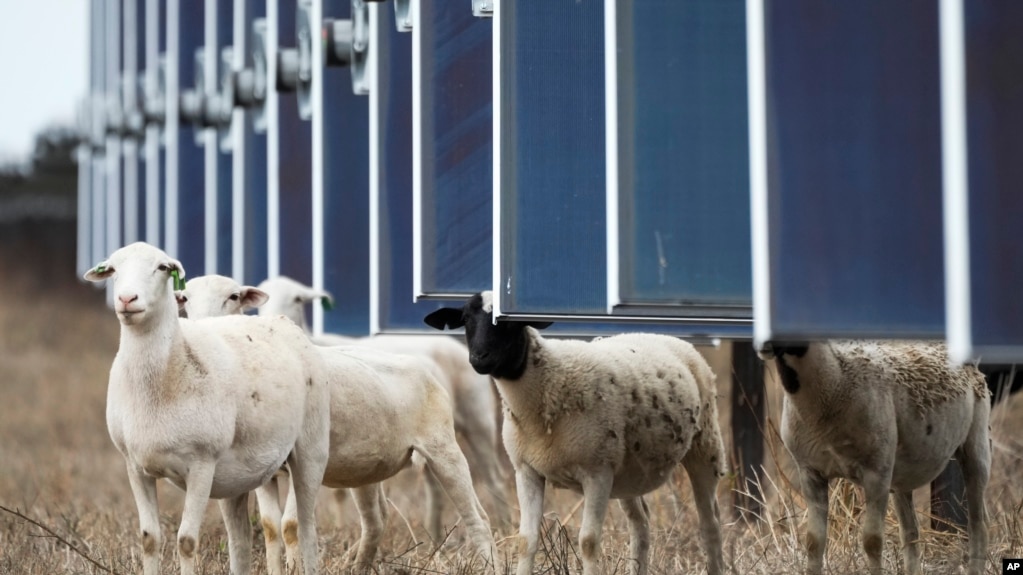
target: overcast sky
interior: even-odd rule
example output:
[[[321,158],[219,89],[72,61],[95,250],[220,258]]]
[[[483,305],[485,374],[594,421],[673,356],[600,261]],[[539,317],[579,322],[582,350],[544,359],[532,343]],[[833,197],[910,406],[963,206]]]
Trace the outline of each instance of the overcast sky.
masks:
[[[73,123],[78,103],[85,94],[88,62],[87,36],[89,0],[0,0],[0,161],[28,157],[35,133],[52,123]]]

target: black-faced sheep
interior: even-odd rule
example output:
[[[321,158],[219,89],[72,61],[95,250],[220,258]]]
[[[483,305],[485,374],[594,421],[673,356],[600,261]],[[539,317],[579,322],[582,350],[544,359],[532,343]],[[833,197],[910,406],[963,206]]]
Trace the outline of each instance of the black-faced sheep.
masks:
[[[584,495],[580,545],[584,574],[598,574],[602,525],[609,499],[619,499],[630,523],[630,555],[633,573],[647,573],[649,548],[649,513],[642,496],[663,484],[680,462],[685,467],[692,484],[709,574],[716,575],[722,572],[721,536],[716,495],[718,481],[725,471],[725,456],[717,419],[715,378],[703,357],[690,344],[673,337],[649,334],[619,335],[589,342],[545,339],[535,330],[546,325],[509,322],[493,324],[491,292],[484,292],[471,297],[463,308],[443,308],[426,316],[426,323],[438,329],[464,327],[472,365],[480,373],[494,377],[505,406],[503,439],[514,467],[521,511],[518,575],[531,574],[539,538],[545,484],[571,489]]]
[[[987,561],[987,541],[984,493],[990,470],[989,420],[990,404],[984,378],[974,366],[950,367],[945,345],[914,342],[819,342],[804,344],[769,344],[761,354],[765,359],[774,359],[785,392],[781,436],[799,467],[801,487],[809,509],[806,540],[807,574],[821,574],[827,537],[828,483],[831,478],[845,478],[864,487],[865,515],[861,536],[871,573],[882,573],[883,521],[890,491],[894,496],[907,574],[914,575],[921,573],[918,524],[911,493],[937,477],[956,456],[964,473],[969,514],[969,574],[980,575]]]

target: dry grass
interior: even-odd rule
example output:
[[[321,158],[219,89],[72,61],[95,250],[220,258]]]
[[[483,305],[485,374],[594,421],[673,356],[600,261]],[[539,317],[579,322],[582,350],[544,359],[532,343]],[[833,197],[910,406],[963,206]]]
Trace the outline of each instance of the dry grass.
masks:
[[[104,416],[106,378],[117,345],[118,324],[103,303],[102,292],[83,285],[48,286],[27,274],[10,274],[0,286],[0,373],[2,377],[0,411],[0,505],[24,514],[30,521],[0,510],[0,574],[103,573],[134,573],[140,570],[136,514],[122,461],[107,437]],[[804,508],[773,427],[777,410],[777,382],[770,380],[769,458],[756,496],[764,501],[761,520],[731,520],[729,485],[724,481],[719,495],[725,514],[726,562],[734,573],[791,573],[802,563],[799,539]],[[430,542],[421,523],[422,486],[413,473],[405,473],[387,486],[392,505],[379,571],[398,574],[473,573],[475,566],[462,562],[462,533],[449,509],[450,536],[438,550]],[[1001,557],[1023,557],[1021,517],[1023,497],[1023,397],[995,410],[993,475],[988,494],[991,523],[990,573],[999,573]],[[666,488],[649,495],[654,534],[651,570],[654,574],[701,573],[704,567],[687,480],[679,478],[674,494]],[[536,573],[556,574],[579,572],[575,540],[579,528],[578,495],[551,490]],[[828,573],[861,573],[866,567],[858,542],[859,493],[842,483],[832,493]],[[325,495],[319,510],[321,563],[325,574],[345,573],[346,552],[358,538],[358,519],[352,507],[345,508],[339,524]],[[963,551],[963,537],[925,530],[924,567],[927,574],[958,573]],[[211,504],[200,544],[199,572],[211,575],[228,574],[225,531]],[[627,526],[619,509],[614,504],[605,525],[604,546],[606,573],[627,573]],[[181,505],[180,493],[169,484],[160,484],[162,528],[172,542]],[[509,531],[497,533],[502,572],[512,572],[517,542]],[[899,570],[897,524],[889,516],[885,560],[891,573]],[[723,397],[727,397],[726,355],[714,357]],[[177,572],[174,546],[165,543],[163,571]],[[254,534],[256,572],[264,572],[262,537]],[[727,425],[727,406],[722,403],[723,425]],[[919,513],[926,514],[926,501],[920,500]]]

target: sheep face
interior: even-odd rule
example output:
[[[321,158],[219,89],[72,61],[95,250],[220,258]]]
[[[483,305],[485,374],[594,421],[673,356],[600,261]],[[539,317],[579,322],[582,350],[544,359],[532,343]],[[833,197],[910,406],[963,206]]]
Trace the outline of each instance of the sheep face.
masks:
[[[144,324],[150,317],[158,317],[173,301],[170,296],[171,288],[169,284],[173,273],[182,279],[185,274],[182,264],[159,249],[143,242],[137,242],[116,251],[106,260],[84,274],[83,278],[94,283],[113,277],[114,285],[113,290],[115,311],[122,325],[128,326]]]
[[[284,315],[300,326],[308,330],[308,325],[305,319],[305,304],[321,299],[329,307],[333,302],[331,294],[325,291],[314,289],[285,276],[280,276],[265,280],[257,286],[269,297],[267,304],[259,308],[259,315],[264,316]]]
[[[209,275],[195,278],[189,281],[183,290],[175,292],[179,308],[191,319],[199,319],[244,313],[248,309],[256,308],[266,303],[269,296],[258,288],[240,285],[232,279],[218,275]]]
[[[525,330],[526,326],[542,329],[549,326],[551,322],[493,322],[492,292],[482,292],[471,297],[462,308],[442,308],[426,316],[424,320],[429,326],[439,329],[464,327],[466,340],[470,356],[470,363],[477,373],[508,380],[518,379],[525,370],[528,351],[528,340]]]
[[[757,352],[761,360],[768,361],[772,359],[780,358],[785,355],[791,355],[797,357],[803,357],[809,349],[809,344],[806,342],[767,342],[762,349]]]
[[[803,358],[809,349],[809,344],[805,342],[767,342],[764,347],[757,353],[763,361],[776,360],[776,365],[783,388],[790,394],[796,394],[800,388],[799,374],[785,359],[786,354],[795,358]]]

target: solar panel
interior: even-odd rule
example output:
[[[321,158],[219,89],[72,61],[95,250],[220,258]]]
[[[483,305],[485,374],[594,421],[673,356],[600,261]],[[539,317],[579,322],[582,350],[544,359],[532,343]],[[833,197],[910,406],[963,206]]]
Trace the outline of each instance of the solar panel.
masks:
[[[609,300],[614,313],[751,319],[752,283],[750,245],[745,2],[740,0],[675,2],[670,0],[637,0],[616,3],[614,30],[615,49],[607,51],[614,77],[608,78],[610,137],[609,160],[617,177],[608,182],[609,202]]]
[[[607,207],[605,65],[605,5],[562,1],[543,3],[498,3],[495,15],[494,71],[498,76],[495,91],[495,262],[494,289],[499,295],[498,316],[514,319],[544,318],[574,323],[562,327],[575,333],[593,334],[652,328],[635,322],[658,322],[657,331],[708,337],[749,335],[748,322],[682,318],[666,316],[608,315]]]
[[[385,5],[371,4],[370,9],[370,44],[377,71],[372,75],[376,80],[370,88],[370,208],[371,226],[370,295],[371,301],[370,332],[409,332],[438,333],[424,324],[423,317],[442,306],[444,302],[414,302],[412,270],[412,72],[411,35],[397,31],[391,10]]]
[[[751,83],[751,111],[759,107],[763,114],[751,113],[753,155],[762,158],[753,171],[755,242],[763,248],[764,269],[756,275],[757,339],[802,339],[818,337],[941,337],[944,324],[938,42],[937,4],[872,1],[851,3],[764,0],[762,18],[751,22],[750,79],[762,74],[761,92]]]
[[[269,86],[263,86],[263,102],[254,104],[253,109],[235,112],[237,133],[235,137],[233,180],[235,204],[234,213],[240,220],[235,231],[236,237],[240,238],[234,246],[234,277],[246,285],[256,285],[268,277],[269,244],[268,185],[268,138],[265,124],[257,121],[260,116],[265,118]],[[234,18],[241,19],[240,28],[236,28],[234,45],[235,57],[241,60],[238,66],[254,70],[259,66],[265,73],[266,57],[264,53],[267,21],[265,3],[257,0],[243,0]]]
[[[986,363],[1015,363],[1023,361],[1023,329],[1018,320],[1023,314],[1018,287],[1023,284],[1023,243],[1019,242],[1017,225],[1023,213],[1023,196],[1018,192],[1023,170],[1018,157],[1023,141],[1023,84],[1018,77],[1023,61],[1023,40],[1018,33],[1023,21],[1023,8],[1015,3],[942,3],[943,8],[958,9],[956,21],[945,20],[953,14],[942,13],[943,59],[946,72],[954,57],[960,69],[959,84],[945,84],[943,98],[961,103],[956,117],[944,116],[947,124],[965,123],[965,133],[946,130],[946,154],[953,150],[959,156],[945,160],[966,169],[960,177],[948,176],[946,186],[955,199],[946,205],[952,233],[949,238],[949,343],[954,360],[969,361],[979,358]],[[961,36],[957,45],[947,45],[956,29]]]
[[[146,203],[143,156],[140,151],[142,142],[140,105],[140,71],[144,62],[145,42],[145,3],[124,2],[122,18],[122,67],[120,92],[122,100],[122,155],[124,180],[123,185],[123,236],[122,243],[126,245],[145,238]]]
[[[420,0],[413,25],[413,150],[414,238],[414,293],[417,298],[461,298],[489,288],[492,280],[492,185],[493,181],[492,60],[492,25],[490,20],[476,18],[466,6],[460,3]]]
[[[323,207],[320,224],[322,228],[322,285],[334,296],[334,310],[314,315],[314,329],[318,329],[316,319],[319,314],[323,331],[353,335],[369,334],[369,148],[366,138],[368,127],[368,97],[353,94],[350,69],[330,68],[314,63],[314,74],[319,73],[321,96],[313,99],[314,151],[321,159],[312,177],[320,179]],[[322,19],[351,19],[351,3],[346,0],[322,0]],[[317,137],[316,130],[322,131]]]
[[[268,181],[270,200],[270,218],[278,213],[276,243],[271,236],[269,276],[284,275],[308,285],[312,285],[312,210],[311,123],[299,117],[298,98],[297,93],[276,91],[270,86],[269,91],[277,97],[268,101],[271,114],[276,114],[276,123],[271,120],[267,134],[271,141],[267,164],[269,171]],[[268,8],[268,25],[271,30],[276,29],[276,44],[270,42],[270,55],[277,55],[276,50],[297,47],[296,29],[298,4],[295,0],[277,0],[275,13]]]
[[[143,146],[145,202],[145,224],[143,235],[148,244],[164,246],[165,171],[166,156],[163,141],[166,115],[164,54],[166,50],[166,0],[146,0],[144,12],[145,22],[144,61],[144,75],[142,87],[142,104],[145,122],[145,133]]]
[[[121,4],[120,0],[108,0],[104,15],[108,34],[105,39],[106,45],[104,53],[106,60],[105,89],[106,124],[105,147],[105,205],[106,211],[104,225],[106,236],[104,241],[110,253],[123,245],[124,233],[123,195],[124,191],[122,144],[117,125],[121,118],[122,94],[122,30]]]
[[[202,10],[183,9],[180,0],[167,0],[167,84],[166,96],[168,103],[166,121],[166,223],[167,229],[166,250],[182,262],[191,275],[199,275],[205,271],[204,150],[196,141],[196,128],[180,124],[180,99],[182,90],[195,86],[196,63],[195,59],[196,49],[203,45],[204,37],[204,14]]]

